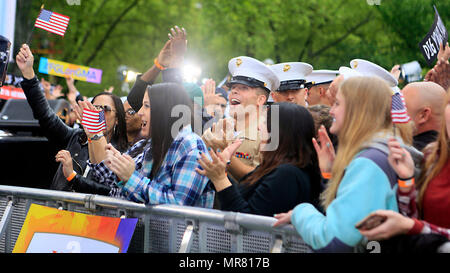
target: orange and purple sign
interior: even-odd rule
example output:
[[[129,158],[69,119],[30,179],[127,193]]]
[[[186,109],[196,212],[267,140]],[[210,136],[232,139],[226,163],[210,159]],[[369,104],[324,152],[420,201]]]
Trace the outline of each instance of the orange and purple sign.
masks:
[[[138,219],[134,218],[118,218],[90,215],[80,213],[61,210],[38,205],[32,204],[29,210],[14,248],[13,253],[126,253],[137,223]]]

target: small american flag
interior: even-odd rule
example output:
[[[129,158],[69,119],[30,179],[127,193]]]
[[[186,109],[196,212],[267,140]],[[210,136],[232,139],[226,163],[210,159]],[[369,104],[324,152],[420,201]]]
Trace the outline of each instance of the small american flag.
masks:
[[[85,108],[83,112],[82,122],[82,126],[87,129],[90,133],[95,134],[97,134],[102,132],[107,129],[106,128],[106,123],[104,113],[104,111],[100,111],[90,110]]]
[[[391,115],[393,124],[394,123],[407,123],[410,121],[410,117],[408,115],[406,107],[404,98],[400,92],[395,92],[392,98]]]
[[[68,26],[70,18],[66,16],[53,12],[44,9],[43,8],[35,22],[35,27],[40,28],[53,33],[57,34],[63,37]]]

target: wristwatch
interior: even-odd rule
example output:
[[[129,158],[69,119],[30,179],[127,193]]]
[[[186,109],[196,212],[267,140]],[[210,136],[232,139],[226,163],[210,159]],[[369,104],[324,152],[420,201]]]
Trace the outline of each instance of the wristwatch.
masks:
[[[91,138],[88,139],[91,141],[93,141],[98,140],[104,136],[103,133],[98,134],[95,135]]]

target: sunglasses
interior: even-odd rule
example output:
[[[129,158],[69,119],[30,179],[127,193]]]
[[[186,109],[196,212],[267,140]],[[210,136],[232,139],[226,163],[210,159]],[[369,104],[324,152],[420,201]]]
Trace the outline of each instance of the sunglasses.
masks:
[[[127,111],[126,109],[126,113],[131,116],[135,115],[136,113],[136,111],[131,108],[130,107]]]
[[[115,112],[115,110],[113,110],[111,106],[105,105],[94,105],[94,106],[97,111],[102,111],[102,109],[105,113],[108,112],[114,111]]]

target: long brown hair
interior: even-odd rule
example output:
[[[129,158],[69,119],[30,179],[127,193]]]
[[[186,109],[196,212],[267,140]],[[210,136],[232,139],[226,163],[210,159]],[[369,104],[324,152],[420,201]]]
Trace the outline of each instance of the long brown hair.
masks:
[[[423,200],[425,192],[431,180],[433,180],[442,170],[448,161],[450,152],[450,140],[447,133],[447,128],[445,118],[441,124],[439,136],[437,141],[430,146],[425,149],[427,150],[431,150],[424,163],[422,167],[422,171],[417,183],[418,195],[417,205],[420,213],[423,214]],[[446,102],[446,106],[450,101],[450,94],[447,90]]]
[[[343,125],[338,134],[339,142],[339,147],[332,169],[332,177],[321,197],[322,205],[326,209],[336,197],[337,191],[344,174],[345,169],[350,163],[358,152],[363,148],[363,144],[371,139],[379,132],[392,132],[391,107],[392,90],[383,79],[372,77],[353,77],[343,82],[338,91],[344,97],[345,109]]]
[[[278,107],[279,120],[274,121],[279,123],[279,144],[276,150],[270,151],[261,151],[262,159],[261,163],[254,172],[241,182],[249,186],[255,183],[278,167],[283,164],[291,164],[307,171],[311,178],[311,182],[314,193],[320,191],[314,187],[319,185],[320,179],[320,172],[317,155],[312,143],[312,139],[314,136],[314,121],[309,111],[304,107],[291,103],[282,102],[273,104],[268,108],[267,115],[267,128],[269,133],[272,133],[272,127],[271,123],[273,111],[272,107]]]

